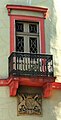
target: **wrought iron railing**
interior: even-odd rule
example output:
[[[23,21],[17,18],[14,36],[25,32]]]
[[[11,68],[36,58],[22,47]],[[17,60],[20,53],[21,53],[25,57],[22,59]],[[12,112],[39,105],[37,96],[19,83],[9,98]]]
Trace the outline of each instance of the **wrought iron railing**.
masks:
[[[37,54],[27,53],[13,52],[9,57],[9,76],[18,76],[16,77],[21,76],[53,76],[53,56],[52,55],[44,54]]]

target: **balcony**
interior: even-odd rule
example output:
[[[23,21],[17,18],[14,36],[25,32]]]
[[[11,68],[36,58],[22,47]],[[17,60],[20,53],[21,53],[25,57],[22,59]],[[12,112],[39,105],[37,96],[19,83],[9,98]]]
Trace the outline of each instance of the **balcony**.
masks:
[[[53,66],[53,56],[52,55],[44,54],[39,54],[25,53],[15,52],[11,52],[13,53],[9,56],[8,60],[9,58],[9,76],[13,76],[18,77],[22,76],[26,76],[30,77],[29,76],[35,77],[38,76],[36,77],[40,76],[38,77],[43,76],[50,77],[54,77]]]

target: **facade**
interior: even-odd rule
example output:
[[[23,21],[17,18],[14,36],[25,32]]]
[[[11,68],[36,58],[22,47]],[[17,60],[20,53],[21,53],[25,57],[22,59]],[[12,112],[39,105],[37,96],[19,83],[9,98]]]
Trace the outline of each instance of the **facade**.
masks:
[[[61,73],[60,66],[61,68],[60,55],[61,51],[60,42],[60,35],[61,31],[60,24],[60,14],[59,14],[61,9],[59,5],[57,0],[42,0],[37,2],[37,0],[31,1],[33,0],[26,0],[28,1],[22,0],[13,1],[11,0],[7,1],[7,0],[2,1],[4,2],[0,1],[0,30],[1,28],[0,35],[0,119],[3,120],[11,120],[16,119],[14,120],[26,119],[26,120],[30,119],[52,120],[50,119],[56,120],[60,120],[61,118],[61,95],[60,97],[61,89]]]

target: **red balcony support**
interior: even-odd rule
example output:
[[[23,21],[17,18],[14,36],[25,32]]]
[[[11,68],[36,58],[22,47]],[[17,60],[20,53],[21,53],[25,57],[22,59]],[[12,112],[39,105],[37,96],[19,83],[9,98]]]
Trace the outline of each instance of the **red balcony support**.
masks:
[[[11,77],[4,80],[5,79],[0,79],[0,86],[9,86],[10,90],[10,96],[16,96],[17,90],[20,84],[21,87],[21,85],[25,86],[29,86],[33,87],[31,86],[36,87],[42,87],[43,89],[43,94],[44,92],[43,97],[46,98],[47,98],[51,96],[51,91],[53,87],[53,85],[56,85],[56,89],[57,88],[57,84],[61,89],[61,83],[58,84],[57,82],[56,84],[54,83],[52,84],[51,82],[52,78],[54,82],[55,78],[56,77],[47,77],[43,76],[45,77],[34,77],[36,78],[32,77],[34,78],[30,77]],[[50,82],[51,83],[48,82],[49,80]]]
[[[43,98],[47,98],[51,96],[52,94],[52,84],[51,83],[47,83],[42,87],[44,88],[43,93]]]

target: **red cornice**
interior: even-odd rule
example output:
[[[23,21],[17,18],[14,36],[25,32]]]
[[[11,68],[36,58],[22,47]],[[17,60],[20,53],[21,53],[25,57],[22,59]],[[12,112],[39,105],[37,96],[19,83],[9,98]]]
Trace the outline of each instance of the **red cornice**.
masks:
[[[28,6],[16,5],[6,5],[6,7],[8,11],[8,15],[10,15],[11,11],[12,10],[16,10],[27,11],[38,12],[43,13],[44,17],[45,18],[46,18],[46,14],[48,10],[48,8],[36,7],[32,6]]]

